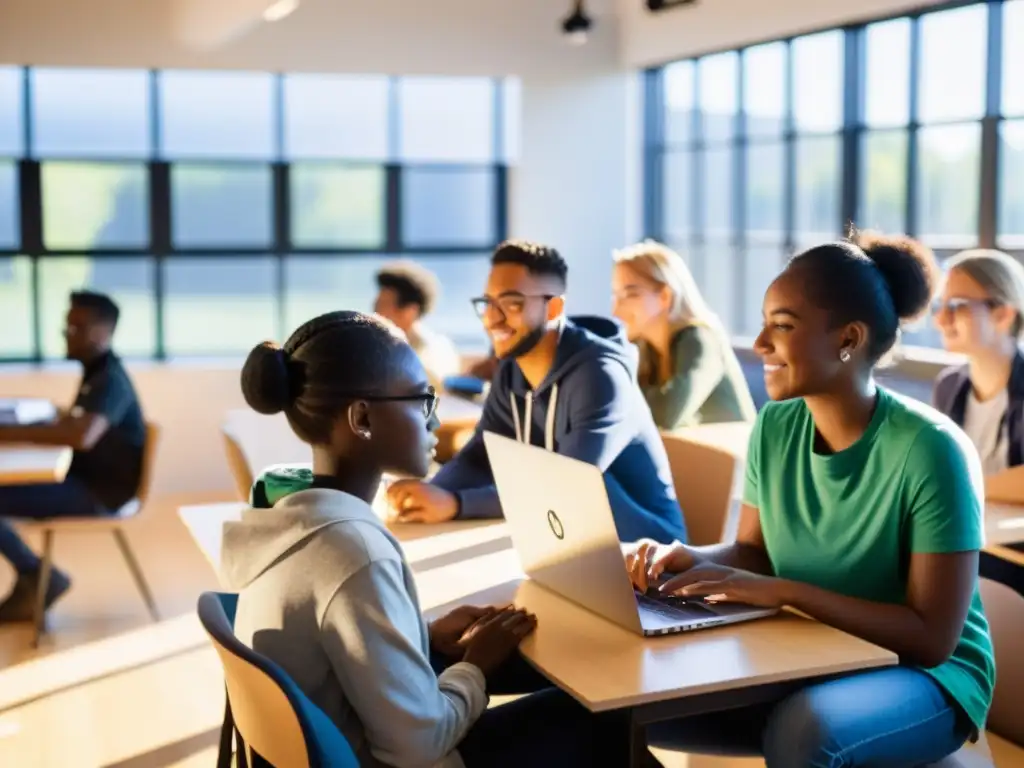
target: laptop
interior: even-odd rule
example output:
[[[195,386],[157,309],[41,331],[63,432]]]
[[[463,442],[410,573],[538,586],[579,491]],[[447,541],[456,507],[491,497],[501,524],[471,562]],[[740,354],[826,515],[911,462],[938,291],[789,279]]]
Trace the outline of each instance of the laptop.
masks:
[[[619,539],[601,471],[596,466],[486,431],[483,437],[504,515],[524,572],[541,586],[629,630],[645,636],[674,634],[751,620],[776,614],[778,610],[733,603],[709,603],[701,598],[682,598],[659,595],[655,589],[641,596],[634,588],[625,568]]]

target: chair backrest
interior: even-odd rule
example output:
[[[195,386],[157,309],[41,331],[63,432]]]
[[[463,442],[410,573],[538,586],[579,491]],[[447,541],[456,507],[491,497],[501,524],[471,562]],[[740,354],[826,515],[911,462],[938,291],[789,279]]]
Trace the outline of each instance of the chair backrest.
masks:
[[[677,497],[682,508],[688,536],[689,543],[699,546],[715,544],[722,541],[726,531],[738,458],[727,451],[686,437],[678,433],[661,433],[667,453]]]
[[[993,733],[1024,747],[1024,711],[1019,702],[1019,692],[1024,686],[1024,657],[1020,652],[1021,638],[1024,638],[1024,597],[1008,586],[988,579],[981,579],[980,587],[986,615],[989,623],[995,652],[997,675],[993,703],[988,716],[987,726]]]
[[[198,600],[198,615],[218,654],[223,668],[228,698],[235,727],[252,750],[276,768],[358,768],[359,763],[345,738],[329,718],[309,700],[282,669],[238,640],[234,633],[228,613],[232,613],[236,603],[233,595],[206,591]]]
[[[248,501],[252,485],[254,481],[253,474],[240,443],[229,426],[225,423],[221,429],[222,437],[228,464],[241,501]]]
[[[140,511],[144,506],[150,490],[156,460],[157,450],[161,429],[158,425],[152,422],[146,422],[146,438],[143,451],[143,460],[138,489],[136,495]]]

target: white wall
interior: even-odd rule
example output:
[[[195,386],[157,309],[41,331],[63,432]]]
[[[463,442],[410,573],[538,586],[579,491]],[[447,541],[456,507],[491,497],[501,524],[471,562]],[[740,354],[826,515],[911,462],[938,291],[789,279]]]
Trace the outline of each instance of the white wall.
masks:
[[[693,55],[735,47],[844,24],[853,21],[882,17],[936,3],[941,0],[699,0],[693,5],[652,13],[647,10],[645,0],[617,0],[622,23],[620,53],[625,66],[646,67]]]

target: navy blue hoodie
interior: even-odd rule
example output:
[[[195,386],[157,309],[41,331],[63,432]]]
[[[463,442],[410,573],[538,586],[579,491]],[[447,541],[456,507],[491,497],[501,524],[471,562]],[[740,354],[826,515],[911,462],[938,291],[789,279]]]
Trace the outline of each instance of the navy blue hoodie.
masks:
[[[499,518],[502,513],[481,433],[489,431],[535,445],[596,465],[602,470],[620,539],[630,542],[647,536],[661,542],[686,541],[686,533],[662,439],[636,380],[638,353],[615,320],[581,315],[565,321],[552,368],[536,390],[532,390],[514,359],[502,361],[495,375],[475,434],[464,448],[436,474],[431,483],[458,495],[460,518]]]

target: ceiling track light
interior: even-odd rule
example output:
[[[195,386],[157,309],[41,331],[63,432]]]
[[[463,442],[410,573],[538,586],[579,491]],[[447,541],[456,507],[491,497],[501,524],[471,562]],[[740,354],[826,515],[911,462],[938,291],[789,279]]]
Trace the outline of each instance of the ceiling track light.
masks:
[[[576,0],[573,5],[572,13],[562,21],[562,30],[571,45],[584,45],[587,41],[588,35],[593,25],[593,19],[586,13],[584,0]]]

